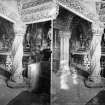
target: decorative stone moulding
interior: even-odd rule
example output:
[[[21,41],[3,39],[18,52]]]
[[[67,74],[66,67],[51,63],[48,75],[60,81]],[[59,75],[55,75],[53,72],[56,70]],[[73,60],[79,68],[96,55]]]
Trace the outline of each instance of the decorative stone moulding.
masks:
[[[92,26],[92,31],[94,35],[102,35],[104,28],[104,24],[100,22],[96,22],[98,23],[93,23]]]
[[[66,7],[71,9],[79,13],[77,14],[80,14],[80,17],[82,14],[83,17],[91,21],[91,22],[97,20],[94,18],[98,18],[97,17],[96,14],[89,11],[88,12],[88,8],[81,4],[83,3],[80,3],[84,1],[78,0],[56,0],[58,4],[61,4],[62,6],[62,4]],[[95,17],[95,16],[96,16],[96,17]]]
[[[105,1],[99,1],[101,2],[97,2],[96,5],[97,12],[99,16],[99,18],[101,22],[105,22]]]
[[[50,2],[46,2],[44,3],[39,5],[39,4],[35,6],[33,3],[34,6],[30,7],[30,5],[28,9],[28,7],[26,8],[25,6],[25,8],[21,10],[21,17],[23,22],[27,23],[31,23],[35,22],[33,23],[37,22],[49,20],[54,19],[56,19],[57,15],[58,15],[59,7],[56,3],[57,2],[52,2],[51,0],[47,0]]]
[[[76,11],[72,13],[76,14],[76,12],[78,16],[79,15],[83,18],[91,22],[96,21],[97,17],[98,18],[96,14],[93,11],[93,13],[88,10],[88,7],[85,6],[81,3],[84,1],[80,0],[40,0],[42,1],[36,0],[31,0],[25,1],[23,0],[21,1],[22,3],[21,7],[20,5],[21,9],[21,15],[23,22],[27,23],[34,22],[38,22],[46,20],[56,19],[57,16],[59,12],[59,7],[58,5],[64,6],[70,9],[71,10]]]
[[[45,3],[53,1],[54,0],[28,0],[24,2],[22,8],[23,9],[25,9],[37,6]],[[24,0],[22,0],[22,1],[23,1]]]

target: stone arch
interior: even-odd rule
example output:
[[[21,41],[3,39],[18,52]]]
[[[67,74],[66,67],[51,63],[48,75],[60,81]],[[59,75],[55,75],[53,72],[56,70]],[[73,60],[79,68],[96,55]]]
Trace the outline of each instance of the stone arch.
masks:
[[[75,66],[71,64],[74,64],[74,62],[72,58],[76,57],[76,58],[78,61],[79,67],[80,69],[85,71],[89,70],[88,71],[90,74],[90,69],[88,69],[87,68],[91,67],[90,66],[90,59],[91,61],[90,53],[88,53],[86,52],[89,52],[91,44],[92,38],[92,32],[91,23],[77,16],[74,16],[70,25],[71,38],[69,42],[70,43],[69,52],[69,59],[70,57],[69,62],[69,64],[72,68],[72,66],[75,67]],[[87,53],[86,55],[85,55],[82,53]],[[72,71],[70,72],[76,72],[74,71],[70,70]],[[81,56],[80,52],[81,53],[83,54]],[[86,67],[86,68],[86,70],[83,68]],[[77,64],[76,67],[78,68]],[[82,39],[81,41],[79,40]],[[83,45],[84,47],[81,46]],[[86,62],[85,60],[86,57]],[[82,60],[79,60],[80,59]]]
[[[86,39],[91,41],[92,37],[92,34],[91,23],[85,20],[80,18],[81,17],[75,16],[73,18],[70,26],[71,36],[70,43],[72,43],[71,41],[74,40],[78,40],[80,36],[80,34],[83,34],[83,38],[87,38]],[[71,45],[73,44],[69,44]]]

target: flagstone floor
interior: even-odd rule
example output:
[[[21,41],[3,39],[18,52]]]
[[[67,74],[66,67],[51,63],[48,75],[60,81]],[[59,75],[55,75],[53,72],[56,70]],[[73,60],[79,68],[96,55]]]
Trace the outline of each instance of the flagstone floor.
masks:
[[[50,98],[48,94],[44,93],[39,94],[37,93],[33,93],[26,90],[28,89],[24,88],[16,88],[18,89],[8,88],[5,83],[5,82],[1,80],[0,83],[0,105],[49,105],[49,102]],[[45,103],[47,104],[42,104]]]
[[[92,98],[102,90],[104,89],[102,88],[89,88],[85,87],[82,81],[80,80],[79,80],[78,84],[73,84],[72,78],[71,75],[68,75],[67,83],[68,85],[68,89],[61,89],[60,82],[61,81],[60,76],[57,75],[53,73],[52,76],[52,84],[55,84],[53,85],[52,86],[53,90],[52,95],[51,105],[84,105]],[[23,97],[24,95],[23,93],[25,92],[25,94],[30,94],[24,91],[28,89],[14,89],[8,88],[4,82],[3,83],[1,79],[0,82],[0,105],[6,105],[17,96],[20,97],[20,96]],[[34,96],[31,93],[32,97]],[[37,97],[36,94],[35,97]],[[34,105],[34,104],[35,103],[31,104]]]
[[[27,89],[12,89],[7,87],[5,83],[5,81],[4,83],[1,79],[0,82],[0,105],[7,105],[9,102],[10,101],[20,93],[25,90]]]
[[[52,96],[52,104],[50,105],[84,105],[92,98],[102,90],[104,89],[102,88],[89,88],[85,87],[81,79],[79,81],[78,79],[78,84],[73,84],[73,81],[71,75],[68,75],[67,82],[67,84],[69,88],[67,89],[61,89],[60,82],[60,80],[61,82],[60,77],[53,73],[52,76],[52,81],[53,87],[52,91],[53,89]]]

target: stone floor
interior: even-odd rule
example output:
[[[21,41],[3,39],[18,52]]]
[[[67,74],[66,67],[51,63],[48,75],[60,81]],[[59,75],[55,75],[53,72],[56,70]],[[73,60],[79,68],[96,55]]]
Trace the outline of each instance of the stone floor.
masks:
[[[27,91],[24,91],[22,92],[12,100],[9,102],[10,103],[6,105],[50,105],[50,99],[49,95],[45,93],[37,94]]]
[[[0,105],[49,105],[50,96],[48,94],[44,93],[38,94],[40,93],[33,93],[28,91],[28,89],[24,88],[16,88],[18,89],[14,88],[16,89],[10,88],[8,88],[5,83],[1,78],[0,80]],[[45,103],[47,104],[42,104]]]
[[[89,100],[95,96],[102,90],[104,89],[102,88],[89,88],[85,87],[81,78],[78,79],[78,84],[75,84],[74,85],[73,80],[70,74],[68,75],[66,79],[67,79],[67,84],[69,88],[67,89],[61,89],[60,82],[61,81],[60,76],[57,76],[57,75],[53,73],[52,76],[52,84],[53,87],[52,91],[53,89],[52,96],[52,105],[85,105]]]
[[[6,105],[15,97],[20,93],[25,90],[27,89],[12,89],[7,87],[5,83],[5,82],[0,79],[0,105]]]
[[[11,82],[8,82],[9,85],[8,86],[14,87],[15,85],[15,88],[11,88],[7,87],[7,85],[4,80],[8,79],[7,78],[7,76],[5,74],[4,70],[2,70],[2,67],[1,69],[0,67],[0,72],[1,70],[3,71],[1,72],[0,73],[0,105],[49,105],[50,97],[49,93],[50,89],[49,86],[50,88],[50,77],[49,73],[50,75],[50,69],[48,73],[47,71],[46,73],[47,69],[42,66],[42,68],[44,68],[44,72],[41,72],[41,74],[42,74],[38,80],[39,80],[38,85],[39,85],[38,87],[39,93],[38,91],[30,92],[29,89],[26,89],[30,87],[24,88],[20,88],[18,87],[17,89],[17,84],[14,84],[14,83],[10,81]],[[43,65],[45,65],[44,62]],[[2,75],[3,74],[5,75]],[[46,77],[48,78],[45,78]]]
[[[60,86],[61,80],[60,76],[53,73],[52,74],[52,85],[53,83],[52,88],[52,94],[51,99],[52,97],[51,103],[52,101],[51,105],[84,105],[95,96],[102,90],[104,89],[102,88],[89,88],[85,87],[82,81],[82,79],[78,79],[78,84],[74,84],[73,81],[73,80],[70,74],[67,77],[67,81],[68,89],[61,89],[61,84]],[[33,99],[34,101],[32,102],[36,101],[34,99],[39,99],[40,97],[43,101],[43,97],[46,97],[46,95],[40,95],[40,96],[36,94],[34,95],[26,91],[28,89],[21,89],[23,88],[16,89],[8,88],[4,82],[0,79],[0,105],[6,105],[10,102],[12,102],[8,105],[15,105],[14,102],[17,102],[18,99],[18,102],[22,103],[22,105],[35,105],[35,103],[27,104],[23,104],[23,101],[24,103],[26,99],[28,102],[33,101],[30,99]],[[40,104],[43,105],[48,105],[46,104]],[[22,97],[24,98],[19,98]],[[21,105],[20,103],[19,105]],[[39,103],[38,105],[40,105]],[[11,104],[12,103],[14,104]]]

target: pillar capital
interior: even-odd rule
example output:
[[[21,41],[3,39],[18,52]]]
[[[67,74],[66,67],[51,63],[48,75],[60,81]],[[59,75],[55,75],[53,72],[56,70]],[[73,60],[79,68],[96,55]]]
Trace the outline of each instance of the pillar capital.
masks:
[[[68,38],[68,40],[71,36],[71,32],[67,31],[60,31],[59,33],[61,38]]]
[[[24,35],[26,31],[27,26],[22,22],[17,22],[19,23],[14,24],[14,29],[15,35],[24,36]]]
[[[92,31],[94,35],[99,35],[97,36],[102,35],[104,28],[104,24],[100,22],[98,22],[94,23],[96,22],[92,23]]]

